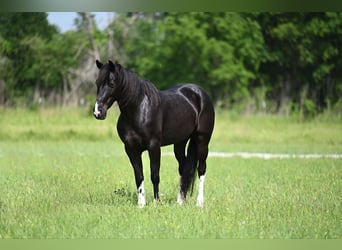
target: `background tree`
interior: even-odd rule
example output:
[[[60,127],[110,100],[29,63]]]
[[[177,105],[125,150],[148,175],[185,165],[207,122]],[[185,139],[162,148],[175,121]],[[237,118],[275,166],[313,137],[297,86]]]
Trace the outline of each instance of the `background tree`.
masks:
[[[135,58],[131,61],[127,61],[127,65],[157,84],[161,88],[166,88],[173,84],[183,82],[198,82],[212,94],[216,100],[220,100],[227,105],[242,102],[249,94],[248,87],[251,80],[255,79],[255,73],[264,57],[263,37],[261,36],[259,24],[250,18],[245,18],[235,13],[220,13],[216,14],[210,13],[157,13],[147,17],[141,15],[137,17],[137,14],[121,18],[127,20],[134,20],[134,22],[122,21],[117,26],[116,34],[119,33],[117,41],[126,41],[121,43],[127,58]],[[134,28],[128,27],[122,24],[134,23]],[[127,29],[131,32],[127,35]]]
[[[342,14],[333,12],[297,13],[209,13],[201,12],[179,13],[153,13],[132,12],[128,13],[112,13],[107,29],[98,30],[91,13],[79,13],[75,19],[76,29],[61,34],[53,25],[48,24],[46,13],[0,13],[0,102],[11,106],[20,103],[38,103],[43,100],[52,105],[76,105],[85,104],[85,100],[94,101],[94,82],[96,75],[95,58],[105,61],[109,59],[116,60],[128,68],[155,83],[158,88],[164,89],[176,83],[187,82],[196,82],[209,92],[217,106],[236,110],[240,112],[267,112],[283,114],[298,113],[305,116],[310,116],[325,110],[342,113],[342,58],[341,54],[342,42]]]
[[[341,66],[341,41],[342,21],[340,13],[280,13],[276,14],[264,13],[253,15],[261,26],[267,52],[267,60],[261,65],[260,72],[260,76],[269,86],[269,94],[272,99],[276,100],[277,104],[277,112],[282,113],[289,112],[292,104],[292,109],[298,109],[302,112],[315,112],[316,109],[321,110],[326,107],[331,101],[336,102],[339,97],[333,94],[335,88],[341,83],[341,78],[339,74]]]
[[[27,43],[23,42],[28,36],[37,36],[44,40],[49,41],[57,31],[56,27],[48,24],[46,13],[2,13],[0,16],[0,38],[1,36],[6,47],[2,51],[2,57],[7,59],[6,62],[2,66],[2,79],[5,83],[6,87],[6,91],[11,98],[16,98],[25,95],[31,96],[34,88],[39,88],[40,82],[40,77],[32,66],[40,63],[34,60],[33,56],[34,56]]]

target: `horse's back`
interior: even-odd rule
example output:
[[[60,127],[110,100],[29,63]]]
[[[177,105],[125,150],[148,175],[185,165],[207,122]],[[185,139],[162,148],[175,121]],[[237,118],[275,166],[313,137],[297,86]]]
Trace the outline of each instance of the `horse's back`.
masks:
[[[174,86],[169,89],[160,92],[163,115],[163,144],[166,145],[175,143],[189,138],[194,131],[196,130],[202,133],[207,133],[211,135],[214,123],[214,111],[212,103],[207,93],[200,87],[194,84],[180,84]]]
[[[212,104],[210,98],[206,92],[199,86],[195,84],[189,83],[185,84],[178,84],[173,86],[166,90],[160,91],[161,95],[162,96],[168,96],[177,99],[177,97],[179,98],[183,98],[185,97],[193,106],[194,104],[197,111],[201,110],[201,105],[208,105],[212,106]],[[204,101],[207,103],[202,103],[200,102]]]

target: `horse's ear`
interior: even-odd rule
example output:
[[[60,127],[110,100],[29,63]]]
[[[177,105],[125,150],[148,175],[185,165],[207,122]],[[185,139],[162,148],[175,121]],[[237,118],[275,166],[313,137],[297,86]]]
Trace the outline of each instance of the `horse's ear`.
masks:
[[[96,64],[99,69],[101,69],[101,68],[103,65],[100,61],[96,60]]]
[[[115,65],[117,68],[121,68],[122,66],[116,59],[115,61]]]
[[[108,60],[109,69],[112,71],[115,71],[115,64],[110,60]]]

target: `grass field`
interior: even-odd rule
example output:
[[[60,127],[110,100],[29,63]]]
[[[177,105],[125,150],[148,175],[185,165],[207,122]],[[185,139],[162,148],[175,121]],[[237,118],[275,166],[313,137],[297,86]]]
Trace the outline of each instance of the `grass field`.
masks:
[[[137,207],[133,172],[115,130],[117,111],[111,110],[106,121],[97,121],[82,110],[51,109],[33,112],[25,110],[0,110],[0,238],[208,238],[342,238],[342,211],[341,207],[342,173],[342,159],[261,159],[223,158],[209,157],[205,189],[205,207],[201,209],[195,206],[195,196],[187,200],[183,206],[177,205],[178,177],[177,166],[175,158],[165,153],[162,159],[160,191],[162,200],[160,204],[153,204],[152,185],[150,181],[147,154],[143,157],[145,168],[147,205],[143,210]],[[210,150],[220,152],[253,152],[307,154],[311,153],[330,154],[342,154],[342,118],[318,118],[308,122],[299,122],[293,118],[266,116],[238,116],[219,112]],[[173,147],[165,147],[162,152],[171,152]]]

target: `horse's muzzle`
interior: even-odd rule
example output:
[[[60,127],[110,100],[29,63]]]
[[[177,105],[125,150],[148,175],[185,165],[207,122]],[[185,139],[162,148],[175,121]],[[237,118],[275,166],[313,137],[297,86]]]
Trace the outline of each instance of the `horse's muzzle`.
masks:
[[[105,108],[101,105],[99,105],[96,101],[95,106],[93,112],[93,114],[96,119],[103,120],[106,118],[106,113],[107,113]]]

